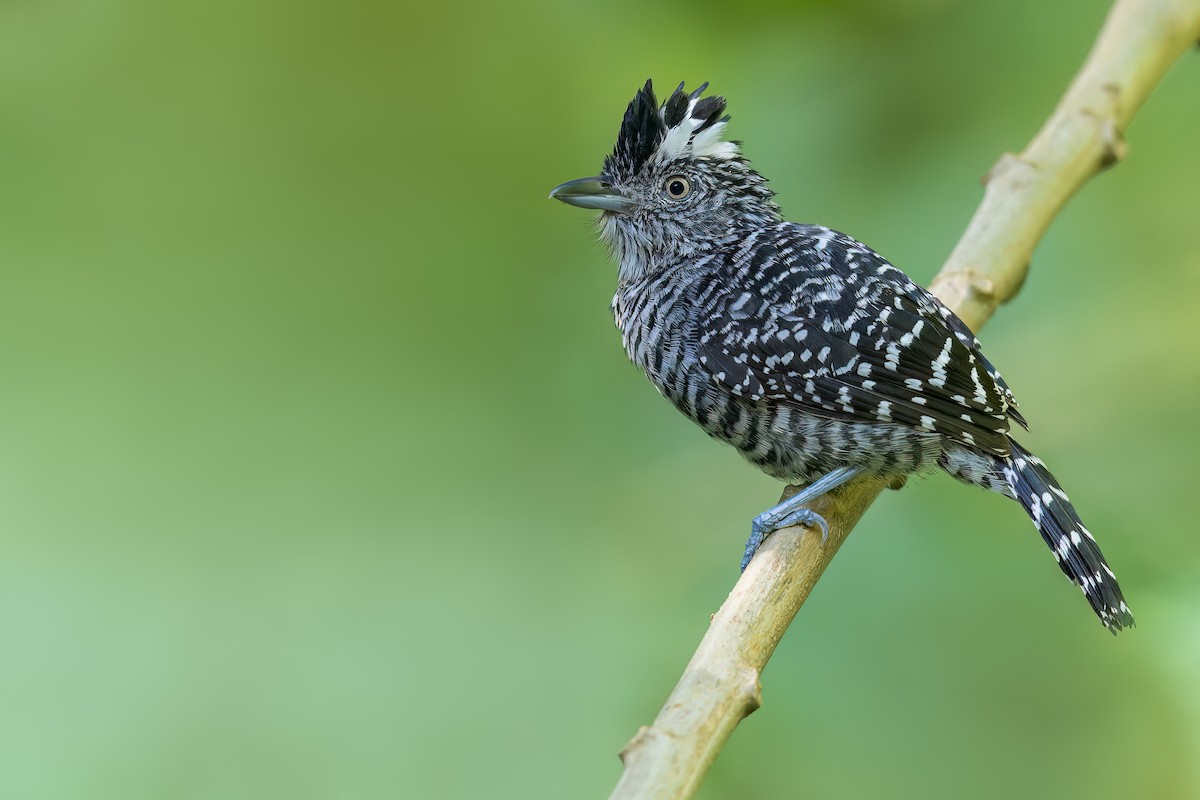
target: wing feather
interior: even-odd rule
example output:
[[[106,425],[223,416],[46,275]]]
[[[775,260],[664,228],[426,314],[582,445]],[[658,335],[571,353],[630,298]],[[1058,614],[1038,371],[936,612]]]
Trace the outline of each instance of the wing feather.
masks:
[[[874,252],[850,238],[824,228],[785,224],[768,232],[776,235],[769,246],[753,242],[723,265],[723,282],[742,291],[723,293],[701,328],[698,356],[715,381],[732,392],[755,401],[789,402],[811,413],[843,420],[898,423],[922,430],[939,432],[965,445],[1007,456],[1010,418],[1022,423],[1010,390],[982,354],[972,333],[942,304]]]

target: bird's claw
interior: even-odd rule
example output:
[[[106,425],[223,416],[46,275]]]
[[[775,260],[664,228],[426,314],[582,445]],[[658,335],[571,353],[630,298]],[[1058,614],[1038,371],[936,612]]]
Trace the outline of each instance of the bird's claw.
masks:
[[[774,520],[769,517],[769,511],[755,518],[752,524],[752,533],[747,541],[743,558],[740,567],[743,572],[767,536],[771,533],[780,529],[797,525],[805,525],[818,528],[822,535],[822,547],[827,542],[829,533],[828,523],[819,513],[803,507]]]

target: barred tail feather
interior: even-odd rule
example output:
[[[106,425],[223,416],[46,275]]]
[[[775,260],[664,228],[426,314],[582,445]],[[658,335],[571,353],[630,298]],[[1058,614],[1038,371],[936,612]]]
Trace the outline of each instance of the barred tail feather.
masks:
[[[1123,628],[1133,626],[1134,620],[1115,577],[1098,546],[1058,482],[1042,461],[1013,441],[1011,456],[1000,462],[1002,472],[1014,496],[1033,520],[1043,539],[1053,552],[1059,566],[1069,579],[1080,588],[1102,623],[1114,634]]]

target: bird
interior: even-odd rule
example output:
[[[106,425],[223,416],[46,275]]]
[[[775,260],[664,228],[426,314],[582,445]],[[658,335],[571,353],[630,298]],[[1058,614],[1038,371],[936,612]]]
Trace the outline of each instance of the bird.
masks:
[[[968,326],[941,301],[868,246],[830,227],[785,221],[765,178],[751,167],[739,142],[726,139],[726,99],[705,93],[708,83],[689,93],[682,82],[660,106],[649,79],[627,106],[614,147],[598,176],[569,181],[554,188],[549,197],[580,208],[599,210],[598,229],[619,270],[611,308],[626,354],[668,401],[715,439],[730,444],[764,473],[804,489],[754,518],[741,563],[743,572],[767,534],[800,523],[828,532],[827,522],[806,505],[853,479],[869,476],[899,481],[940,469],[962,482],[1017,500],[1031,519],[1065,575],[1079,588],[1102,624],[1114,634],[1135,624],[1114,573],[1060,484],[1044,463],[1010,436],[1013,423],[1029,428],[1011,391]]]

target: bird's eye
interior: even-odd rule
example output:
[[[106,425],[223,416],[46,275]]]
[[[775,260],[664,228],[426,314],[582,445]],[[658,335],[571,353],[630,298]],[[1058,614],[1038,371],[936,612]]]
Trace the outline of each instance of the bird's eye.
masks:
[[[691,189],[689,181],[681,176],[674,176],[667,179],[664,184],[664,190],[669,197],[676,200],[681,199],[687,196]]]

